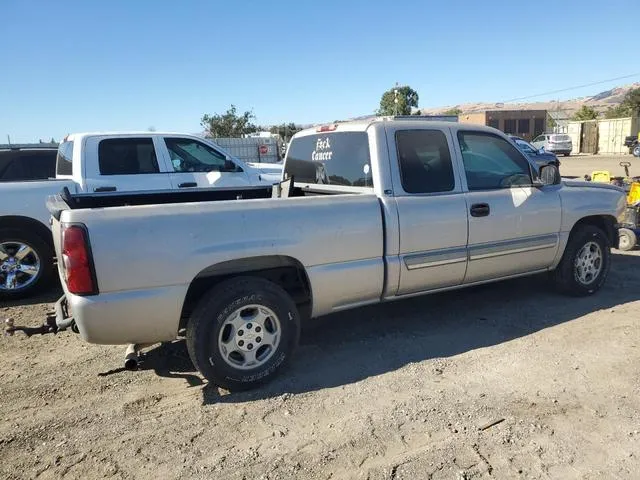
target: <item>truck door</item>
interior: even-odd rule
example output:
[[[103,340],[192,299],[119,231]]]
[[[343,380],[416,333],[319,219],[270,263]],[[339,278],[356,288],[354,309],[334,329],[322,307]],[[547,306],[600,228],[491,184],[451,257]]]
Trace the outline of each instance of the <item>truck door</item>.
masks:
[[[87,137],[84,149],[84,172],[86,180],[86,188],[88,192],[130,191],[153,190],[167,190],[171,188],[170,178],[161,158],[157,156],[153,137],[119,136]]]
[[[174,189],[216,187],[238,187],[251,185],[249,175],[238,165],[228,158],[225,154],[198,140],[186,137],[164,137],[165,154],[171,169],[171,181]]]
[[[561,224],[561,209],[558,186],[532,187],[532,169],[524,155],[505,139],[490,132],[459,129],[456,138],[464,165],[466,198],[469,215],[469,263],[464,283],[470,283],[547,269],[551,265],[558,249],[558,241]]]
[[[409,294],[444,287],[459,285],[463,281],[467,264],[467,209],[458,168],[454,168],[455,159],[452,155],[452,138],[449,130],[417,125],[411,129],[387,127],[387,143],[396,148],[390,148],[390,159],[400,168],[391,168],[399,219],[400,241],[399,251],[400,261],[400,276],[397,295]]]

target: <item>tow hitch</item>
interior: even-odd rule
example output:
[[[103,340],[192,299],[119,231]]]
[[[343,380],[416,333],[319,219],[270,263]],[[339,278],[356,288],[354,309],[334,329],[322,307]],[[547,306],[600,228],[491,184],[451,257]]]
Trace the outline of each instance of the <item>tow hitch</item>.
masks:
[[[78,332],[74,319],[68,315],[68,311],[66,299],[63,295],[55,304],[55,311],[47,313],[45,321],[42,325],[37,327],[15,326],[13,319],[5,319],[4,335],[11,336],[17,331],[21,331],[29,337],[38,334],[42,335],[51,333],[55,334],[70,328],[76,333]]]

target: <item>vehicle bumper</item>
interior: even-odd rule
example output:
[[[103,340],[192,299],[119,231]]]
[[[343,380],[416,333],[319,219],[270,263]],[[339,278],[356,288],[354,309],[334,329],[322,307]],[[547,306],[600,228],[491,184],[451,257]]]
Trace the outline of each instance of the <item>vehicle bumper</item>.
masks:
[[[81,296],[66,294],[69,311],[82,338],[89,343],[108,344],[151,343],[174,340],[178,331],[183,299],[185,298],[188,286],[171,286],[145,290],[105,293],[93,296]]]
[[[566,149],[568,148],[558,148],[556,149],[550,148],[546,151],[556,154],[570,154],[572,150],[572,148]]]

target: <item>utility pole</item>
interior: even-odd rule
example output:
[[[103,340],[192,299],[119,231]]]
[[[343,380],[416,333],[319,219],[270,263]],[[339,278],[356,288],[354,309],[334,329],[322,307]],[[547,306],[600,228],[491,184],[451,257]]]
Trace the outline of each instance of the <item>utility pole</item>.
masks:
[[[10,147],[11,145],[11,143],[10,136],[11,135],[7,134],[7,140]]]
[[[398,89],[398,82],[396,82],[394,90],[394,116],[397,116],[398,114]]]

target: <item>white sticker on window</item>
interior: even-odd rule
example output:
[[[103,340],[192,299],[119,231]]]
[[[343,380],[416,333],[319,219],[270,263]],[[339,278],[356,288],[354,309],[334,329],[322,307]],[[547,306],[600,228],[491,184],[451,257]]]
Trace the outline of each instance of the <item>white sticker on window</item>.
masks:
[[[331,160],[333,151],[332,153],[330,142],[328,137],[323,139],[319,138],[317,140],[315,149],[312,153],[311,157],[312,161],[318,161],[322,162]]]
[[[363,168],[363,171],[365,175],[368,175],[370,171],[370,167],[369,164],[365,164]]]

